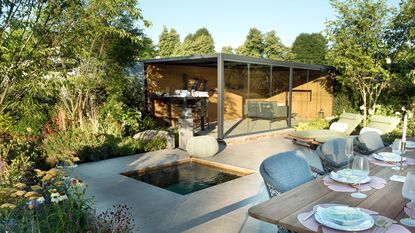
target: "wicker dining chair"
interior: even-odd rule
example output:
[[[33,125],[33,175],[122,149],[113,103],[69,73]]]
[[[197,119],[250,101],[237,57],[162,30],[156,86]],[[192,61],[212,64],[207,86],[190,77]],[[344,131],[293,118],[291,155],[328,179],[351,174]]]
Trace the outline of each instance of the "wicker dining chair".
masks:
[[[290,190],[300,185],[315,179],[309,165],[305,159],[300,156],[301,152],[298,150],[296,151],[292,151],[280,153],[267,158],[261,163],[260,168],[260,173],[263,179],[268,192],[269,197],[271,198],[278,195],[282,193]]]
[[[345,153],[346,138],[338,138],[327,141],[326,143],[322,144],[317,147],[316,152],[319,156],[321,160],[325,174],[326,173],[336,170],[345,166],[348,162],[349,161],[347,160],[352,161],[354,157],[352,155],[349,159]]]
[[[378,132],[373,131],[369,131],[364,133],[363,133],[358,136],[358,149],[359,153],[364,154],[370,154],[384,148],[386,146],[385,145],[381,137]]]

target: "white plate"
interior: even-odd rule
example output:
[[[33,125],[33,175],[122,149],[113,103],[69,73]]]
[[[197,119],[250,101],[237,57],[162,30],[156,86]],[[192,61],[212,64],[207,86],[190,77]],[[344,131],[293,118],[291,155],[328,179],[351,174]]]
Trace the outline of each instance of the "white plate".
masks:
[[[390,162],[400,162],[401,160],[401,156],[398,154],[390,152],[380,152],[378,153],[374,153],[373,156],[376,159],[381,161]],[[406,159],[406,157],[403,157],[403,161],[407,160]]]
[[[406,148],[411,149],[415,149],[415,141],[407,141],[406,144]]]
[[[317,222],[323,225],[333,229],[345,231],[360,231],[367,230],[374,226],[374,220],[371,216],[364,212],[362,212],[362,221],[355,225],[350,225],[344,226],[346,225],[340,225],[334,222],[329,218],[325,215],[325,208],[318,208],[314,216]],[[330,208],[336,208],[336,206],[332,207],[327,207]]]
[[[350,176],[344,176],[340,175],[337,173],[333,171],[330,174],[330,178],[335,181],[348,184],[355,184],[359,183],[358,181],[358,177],[351,174]],[[369,176],[366,177],[360,180],[360,183],[363,184],[367,183],[371,181],[371,177]]]

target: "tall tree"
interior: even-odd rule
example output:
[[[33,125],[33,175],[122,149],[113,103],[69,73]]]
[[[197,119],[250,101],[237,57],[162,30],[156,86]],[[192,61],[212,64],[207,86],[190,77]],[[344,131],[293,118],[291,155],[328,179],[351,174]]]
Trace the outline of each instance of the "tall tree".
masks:
[[[234,50],[235,49],[230,46],[223,46],[221,50],[222,53],[233,54],[235,53]]]
[[[282,43],[280,37],[277,36],[275,30],[273,30],[265,34],[264,39],[264,49],[265,57],[272,59],[280,60],[284,60],[286,56],[287,50],[286,46]]]
[[[167,28],[168,27],[164,26],[163,25],[163,29],[159,37],[159,41],[158,45],[159,51],[158,53],[160,57],[169,57],[174,56],[176,51],[177,51],[180,46],[180,37],[176,30],[172,28],[169,32]]]
[[[394,17],[392,21],[392,25],[391,29],[387,32],[388,38],[388,44],[391,49],[390,60],[391,58],[391,63],[399,64],[400,71],[403,72],[403,76],[410,76],[415,81],[415,69],[413,66],[415,63],[415,2],[410,0],[405,0],[401,2],[399,11]]]
[[[347,0],[343,1],[331,0],[331,4],[337,13],[336,19],[327,23],[327,32],[329,41],[331,46],[328,52],[329,61],[342,73],[337,78],[340,82],[358,91],[363,104],[362,108],[366,122],[368,111],[370,109],[375,110],[378,99],[382,92],[389,84],[391,79],[391,75],[385,63],[388,52],[384,37],[388,23],[388,13],[390,10],[386,5],[385,0],[372,1],[364,0]]]
[[[210,53],[214,52],[214,41],[211,35],[207,29],[206,28],[202,28],[198,30],[193,34],[188,34],[185,38],[181,46],[180,47],[178,54],[186,56],[189,55],[193,55]]]
[[[261,31],[255,28],[251,28],[249,31],[245,41],[244,44],[237,48],[237,54],[246,55],[244,56],[262,57],[264,56],[265,48],[264,42],[263,35]]]
[[[294,57],[294,61],[313,64],[325,64],[325,58],[327,50],[327,42],[323,35],[319,33],[302,33],[297,36],[294,42],[291,50]]]

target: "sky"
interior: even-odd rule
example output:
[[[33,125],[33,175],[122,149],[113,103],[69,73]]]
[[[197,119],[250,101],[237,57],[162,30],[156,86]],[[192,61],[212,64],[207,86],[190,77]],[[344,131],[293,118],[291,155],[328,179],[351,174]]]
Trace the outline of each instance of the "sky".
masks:
[[[329,0],[216,0],[140,0],[139,6],[145,19],[151,21],[152,26],[145,29],[145,33],[157,44],[159,35],[164,24],[168,29],[173,28],[180,34],[180,39],[183,40],[186,35],[193,32],[202,27],[206,27],[213,36],[215,43],[215,50],[220,51],[222,47],[230,45],[234,48],[242,45],[250,28],[255,27],[262,31],[263,33],[274,30],[286,46],[291,46],[297,35],[303,32],[307,33],[320,32],[325,29],[325,21],[335,19],[335,13],[330,5]],[[397,7],[400,0],[387,0],[388,5]]]

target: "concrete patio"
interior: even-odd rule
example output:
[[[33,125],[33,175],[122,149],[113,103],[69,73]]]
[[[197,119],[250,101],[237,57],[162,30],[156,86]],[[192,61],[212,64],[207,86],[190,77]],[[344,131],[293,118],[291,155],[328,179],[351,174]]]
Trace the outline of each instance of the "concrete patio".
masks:
[[[72,175],[85,181],[88,185],[88,194],[95,197],[97,210],[101,211],[116,204],[126,204],[133,208],[133,216],[140,232],[276,232],[276,226],[253,219],[247,215],[247,211],[250,206],[268,199],[268,196],[259,172],[249,175],[183,196],[119,174],[119,173],[166,163],[189,157],[185,151],[177,150],[163,150],[96,162],[83,164],[71,171]],[[234,143],[228,146],[218,154],[208,160],[258,171],[260,163],[266,158],[276,153],[300,148],[281,136],[277,136],[241,143]],[[313,155],[305,159],[315,166],[321,166],[317,156]]]

